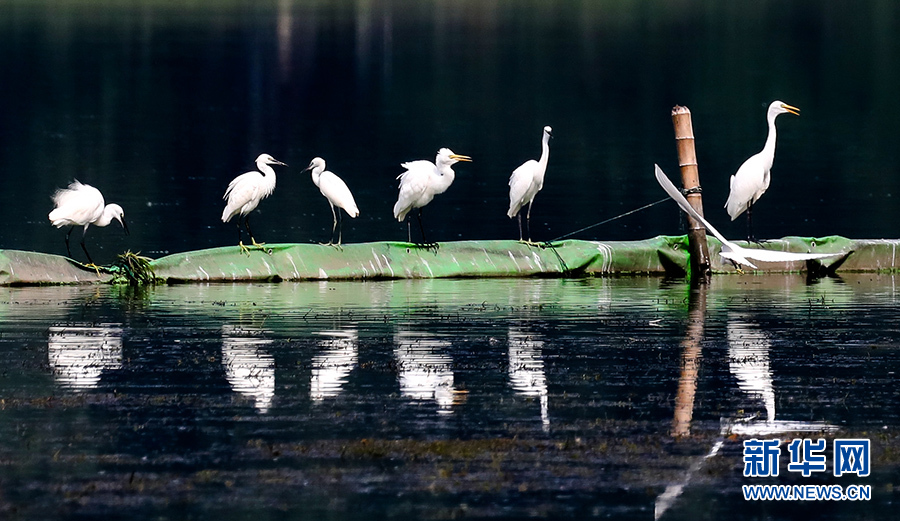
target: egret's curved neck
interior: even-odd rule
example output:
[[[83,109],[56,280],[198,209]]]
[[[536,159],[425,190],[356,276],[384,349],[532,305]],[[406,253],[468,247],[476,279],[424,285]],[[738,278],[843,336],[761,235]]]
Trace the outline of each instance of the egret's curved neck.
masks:
[[[95,226],[102,227],[109,225],[112,220],[115,216],[115,211],[111,205],[106,205],[103,212],[100,217],[93,223]]]
[[[776,140],[776,129],[775,120],[778,114],[770,114],[767,119],[768,121],[768,136],[764,147],[761,154],[768,160],[770,167],[774,160]]]
[[[311,170],[311,174],[312,180],[317,187],[319,187],[321,175],[324,171],[324,167],[320,167],[316,166]]]
[[[542,179],[546,169],[548,163],[549,157],[549,146],[550,134],[544,133],[542,141],[542,152],[539,161],[540,168],[539,169],[539,174]]]
[[[438,162],[437,169],[438,174],[432,183],[434,193],[438,194],[442,193],[448,189],[455,179],[455,173],[450,165]]]
[[[273,168],[266,163],[262,162],[257,162],[257,166],[258,170],[262,173],[264,177],[268,178],[269,177],[275,178],[275,172]]]

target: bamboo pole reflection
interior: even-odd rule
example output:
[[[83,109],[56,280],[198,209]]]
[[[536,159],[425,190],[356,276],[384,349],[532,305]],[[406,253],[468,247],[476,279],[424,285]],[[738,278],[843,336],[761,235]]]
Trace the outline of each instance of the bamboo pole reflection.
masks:
[[[101,324],[97,326],[84,326],[74,325],[50,327],[48,339],[48,361],[55,377],[62,386],[75,390],[84,391],[98,386],[103,371],[120,368],[122,360],[122,331],[121,324]]]
[[[326,398],[338,396],[347,380],[348,376],[358,363],[358,331],[354,329],[344,329],[342,330],[331,330],[316,332],[323,338],[317,342],[322,351],[312,357],[312,367],[310,381],[310,395],[312,400],[320,401]]]
[[[692,285],[689,300],[688,323],[685,337],[681,344],[682,348],[681,369],[675,403],[675,411],[672,426],[672,436],[689,436],[702,351],[701,344],[704,333],[704,324],[706,312],[706,298],[707,284]]]
[[[222,360],[227,380],[235,392],[253,399],[255,408],[261,413],[266,413],[271,405],[275,391],[275,360],[264,348],[272,343],[272,339],[262,338],[263,330],[224,325],[222,329]]]
[[[542,356],[543,341],[538,335],[527,333],[512,327],[508,331],[508,349],[510,386],[517,392],[528,397],[538,397],[540,404],[540,411],[543,430],[549,430],[550,425],[547,381]]]
[[[702,352],[701,343],[703,339],[705,326],[707,284],[692,284],[689,299],[688,324],[684,339],[681,343],[682,348],[681,369],[675,403],[675,409],[671,432],[673,437],[689,436]],[[682,481],[668,485],[655,502],[654,519],[659,519],[674,503],[689,483],[693,475],[702,467],[706,460],[717,454],[721,446],[721,441],[718,441],[706,456],[696,461],[687,471]]]

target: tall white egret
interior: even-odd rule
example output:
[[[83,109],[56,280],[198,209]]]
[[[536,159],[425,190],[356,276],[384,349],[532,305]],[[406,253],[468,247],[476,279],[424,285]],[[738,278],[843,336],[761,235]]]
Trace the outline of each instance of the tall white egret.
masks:
[[[755,241],[752,231],[752,207],[768,188],[770,183],[770,170],[774,161],[776,138],[776,128],[775,121],[777,116],[784,113],[788,113],[799,116],[800,109],[776,100],[770,104],[767,112],[768,136],[763,150],[747,159],[730,179],[730,192],[725,207],[733,222],[746,209],[748,228],[748,241]]]
[[[71,226],[65,237],[68,256],[72,257],[69,241],[70,235],[75,226],[83,226],[82,237],[80,243],[90,265],[95,265],[85,245],[85,235],[88,228],[91,224],[100,227],[105,227],[114,219],[119,221],[127,235],[128,231],[122,207],[114,203],[106,205],[102,193],[94,187],[75,180],[65,189],[57,189],[52,197],[55,207],[48,215],[51,224],[56,227]]]
[[[552,128],[546,125],[543,129],[542,142],[542,151],[539,161],[529,160],[514,170],[509,180],[509,190],[510,206],[507,214],[510,219],[517,215],[520,235],[520,242],[524,242],[522,231],[521,208],[528,203],[526,222],[528,230],[528,243],[531,243],[530,222],[530,214],[535,196],[542,189],[549,156],[549,141],[552,136]]]
[[[275,159],[269,154],[260,154],[256,160],[257,171],[249,171],[238,176],[230,182],[223,197],[227,202],[221,218],[223,222],[229,222],[234,216],[239,214],[237,225],[239,233],[239,246],[241,250],[249,253],[249,249],[242,243],[241,221],[243,221],[253,246],[259,248],[265,243],[256,243],[249,225],[249,215],[258,205],[260,201],[273,193],[276,185],[276,176],[274,170],[268,165],[288,165]]]
[[[667,177],[657,164],[655,167],[655,175],[658,182],[671,198],[675,200],[682,210],[701,223],[723,244],[719,254],[736,265],[745,265],[755,269],[758,267],[748,260],[749,259],[765,262],[787,262],[817,259],[841,255],[841,252],[833,253],[799,253],[757,249],[743,248],[734,243],[729,241],[723,236],[691,206],[682,194]]]
[[[338,225],[340,212],[334,210],[335,205],[344,210],[352,218],[358,217],[359,211],[351,192],[343,180],[333,172],[325,170],[326,166],[324,159],[316,156],[304,171],[311,170],[312,180],[329,202],[333,216],[333,227],[328,245],[332,245],[334,232]],[[342,220],[337,245],[340,246],[342,235]]]
[[[434,163],[426,160],[420,160],[402,163],[401,166],[407,170],[398,176],[399,182],[399,197],[393,208],[393,215],[400,223],[404,220],[409,212],[415,208],[419,209],[417,216],[422,233],[423,245],[426,241],[421,219],[422,208],[430,202],[436,194],[440,194],[446,191],[456,178],[451,166],[460,161],[469,162],[473,160],[468,156],[455,154],[449,148],[441,148],[438,152]],[[411,235],[409,221],[408,226],[408,239],[411,243]]]

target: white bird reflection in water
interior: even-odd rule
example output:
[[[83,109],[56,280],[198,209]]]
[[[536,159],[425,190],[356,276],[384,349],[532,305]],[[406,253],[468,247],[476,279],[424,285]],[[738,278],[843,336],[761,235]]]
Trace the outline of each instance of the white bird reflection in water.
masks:
[[[358,363],[358,333],[356,329],[345,329],[343,330],[332,330],[317,332],[323,338],[317,342],[322,351],[313,357],[310,384],[310,394],[313,401],[320,401],[326,398],[338,396],[350,373]]]
[[[753,398],[761,401],[765,409],[765,419],[758,419],[757,415],[723,421],[723,431],[730,434],[756,436],[774,435],[779,433],[832,431],[838,428],[822,422],[809,422],[776,420],[776,404],[772,370],[770,364],[771,341],[767,335],[755,324],[740,316],[729,320],[727,327],[727,336],[729,347],[729,369],[736,379],[740,389]]]
[[[49,327],[48,352],[48,360],[58,381],[62,386],[75,390],[87,390],[98,386],[103,371],[121,367],[122,359],[122,331],[121,324],[102,324],[89,326],[75,325]]]
[[[452,369],[452,359],[442,351],[452,346],[449,341],[438,339],[428,334],[408,331],[399,331],[394,335],[395,352],[401,396],[418,400],[434,400],[439,406],[438,412],[444,414],[452,413],[452,407],[465,393],[454,389],[454,375]]]
[[[545,431],[549,429],[550,424],[549,415],[548,388],[542,356],[543,340],[534,334],[529,334],[510,327],[508,332],[509,368],[510,385],[517,392],[528,397],[535,397],[539,399],[542,424]]]
[[[729,369],[737,381],[738,387],[748,395],[763,402],[766,412],[766,421],[775,420],[775,396],[769,358],[771,344],[767,336],[756,325],[741,319],[728,321],[727,332],[729,363]]]
[[[275,364],[274,359],[264,348],[272,343],[272,340],[261,337],[264,331],[256,329],[247,329],[226,325],[222,329],[222,360],[227,380],[235,392],[253,399],[255,408],[261,413],[267,413],[270,407],[275,393]]]

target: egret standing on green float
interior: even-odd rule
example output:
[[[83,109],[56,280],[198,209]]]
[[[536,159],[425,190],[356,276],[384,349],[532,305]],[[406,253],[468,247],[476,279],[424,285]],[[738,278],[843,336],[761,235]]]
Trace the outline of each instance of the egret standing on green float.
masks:
[[[221,218],[223,222],[229,222],[235,215],[239,215],[237,223],[239,234],[239,246],[242,252],[249,252],[249,248],[244,245],[242,241],[241,221],[243,221],[254,247],[260,248],[265,244],[256,242],[249,224],[249,214],[257,207],[261,200],[272,194],[276,185],[276,174],[270,165],[288,165],[275,159],[269,154],[260,154],[256,160],[256,164],[259,171],[251,171],[240,175],[230,182],[223,197],[227,202]]]
[[[730,179],[730,192],[725,207],[733,222],[746,209],[748,228],[748,241],[757,242],[753,235],[752,228],[752,207],[768,188],[770,183],[770,170],[774,161],[776,138],[776,129],[775,120],[778,115],[788,113],[799,116],[800,109],[786,104],[780,101],[773,101],[769,106],[767,114],[768,130],[768,136],[763,150],[747,159]]]
[[[359,211],[353,196],[351,192],[343,180],[332,172],[325,170],[326,166],[324,159],[316,156],[304,171],[311,170],[312,180],[329,202],[333,216],[333,226],[330,239],[327,245],[332,245],[334,232],[338,225],[340,212],[335,210],[335,206],[343,210],[352,218],[358,217]],[[341,246],[342,232],[342,219],[340,219],[341,228],[339,234],[337,246]]]
[[[450,167],[460,161],[469,162],[473,160],[468,156],[455,154],[449,148],[441,148],[436,155],[435,163],[425,160],[420,160],[402,163],[401,166],[407,170],[397,177],[400,181],[398,201],[394,204],[393,213],[394,217],[401,223],[412,209],[418,208],[417,216],[422,234],[423,244],[427,244],[421,218],[422,208],[432,201],[435,195],[445,192],[453,182],[455,178],[455,172]],[[408,228],[408,241],[411,242],[410,224],[407,220]]]
[[[549,157],[549,141],[552,136],[552,128],[546,125],[543,129],[542,142],[542,151],[539,161],[529,160],[514,170],[509,180],[509,192],[510,204],[507,216],[511,218],[517,215],[520,235],[519,241],[532,244],[530,228],[530,214],[534,199],[537,193],[542,189]],[[525,204],[528,204],[526,223],[528,234],[528,241],[523,240],[522,228],[521,209]]]
[[[127,235],[128,229],[124,217],[124,212],[120,205],[113,203],[106,205],[102,193],[94,187],[75,180],[65,189],[57,189],[52,198],[55,208],[47,215],[52,225],[58,228],[69,225],[70,228],[65,237],[68,256],[72,257],[69,241],[70,235],[75,226],[83,226],[82,237],[80,243],[90,265],[95,265],[85,245],[85,235],[88,228],[91,224],[100,227],[105,227],[114,219],[120,222]]]
[[[655,169],[655,176],[659,184],[666,192],[679,206],[682,210],[700,223],[721,242],[720,256],[730,261],[739,270],[741,265],[757,268],[749,259],[765,262],[794,262],[832,257],[845,254],[845,252],[825,253],[812,253],[790,252],[761,249],[743,248],[728,240],[711,225],[698,211],[694,209],[683,195],[668,178],[658,165],[654,165]]]

